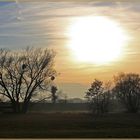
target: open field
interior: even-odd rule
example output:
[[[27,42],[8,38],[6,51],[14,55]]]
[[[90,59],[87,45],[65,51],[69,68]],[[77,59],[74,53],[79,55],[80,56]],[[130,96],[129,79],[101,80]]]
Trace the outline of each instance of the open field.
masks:
[[[106,137],[119,138],[129,138],[134,138],[139,137],[140,139],[140,114],[126,114],[128,113],[120,114],[111,114],[105,115],[96,119],[95,119],[90,115],[86,113],[28,113],[26,114],[19,115],[11,114],[0,114],[0,137],[3,138],[100,138]]]

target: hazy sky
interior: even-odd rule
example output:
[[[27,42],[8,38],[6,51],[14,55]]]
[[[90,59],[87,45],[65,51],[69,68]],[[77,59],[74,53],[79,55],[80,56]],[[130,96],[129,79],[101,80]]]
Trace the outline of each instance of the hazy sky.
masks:
[[[105,1],[95,2],[97,1],[89,2],[48,2],[44,1],[38,2],[25,2],[15,1],[13,2],[0,2],[0,48],[20,49],[28,46],[41,47],[50,47],[54,49],[57,53],[55,61],[55,67],[58,73],[61,73],[57,78],[56,82],[63,91],[67,93],[68,97],[83,97],[86,90],[90,85],[91,82],[96,78],[106,81],[112,79],[112,77],[120,72],[135,72],[139,73],[140,67],[140,56],[139,58],[140,52],[140,2],[126,1],[128,2],[111,2]],[[104,16],[109,18],[120,24],[120,25],[127,33],[131,38],[124,50],[122,59],[119,59],[107,65],[97,65],[89,63],[84,63],[76,61],[73,57],[73,53],[68,47],[69,38],[67,31],[71,24],[73,20],[77,18],[84,16]]]

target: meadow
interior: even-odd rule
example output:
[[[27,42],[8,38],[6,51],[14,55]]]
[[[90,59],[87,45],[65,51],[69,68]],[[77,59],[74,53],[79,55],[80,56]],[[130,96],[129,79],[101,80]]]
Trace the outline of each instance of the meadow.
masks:
[[[81,113],[67,112],[59,113],[61,112],[49,113],[30,112],[26,114],[0,114],[0,138],[140,138],[140,114],[118,113],[111,113],[96,117],[96,118],[90,114],[88,113]]]

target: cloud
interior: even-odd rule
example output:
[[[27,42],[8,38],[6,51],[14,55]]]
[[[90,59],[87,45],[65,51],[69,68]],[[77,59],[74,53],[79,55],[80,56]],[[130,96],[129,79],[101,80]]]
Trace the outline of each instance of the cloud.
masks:
[[[44,2],[46,1],[40,2],[20,2],[19,0],[18,4],[14,2],[0,3],[0,47],[19,48],[23,48],[27,46],[33,46],[50,47],[55,49],[58,53],[56,57],[56,67],[59,72],[62,73],[59,81],[73,82],[78,80],[82,83],[86,83],[92,79],[92,77],[108,77],[108,75],[114,71],[120,71],[120,68],[111,65],[102,67],[98,67],[92,64],[77,64],[81,62],[75,62],[70,58],[73,58],[70,51],[67,47],[67,42],[68,38],[65,33],[71,21],[77,17],[89,15],[93,16],[100,15],[106,16],[120,23],[122,27],[126,29],[130,33],[132,33],[135,38],[139,39],[138,37],[140,26],[140,16],[139,12],[140,8],[140,3],[130,2],[109,2],[107,1],[101,2],[96,1],[94,2]],[[137,56],[139,55],[134,52],[139,52],[139,49],[133,49],[135,47],[130,47],[131,50],[126,50],[126,54],[129,54],[130,59],[132,55]],[[129,59],[123,60],[123,65],[126,66],[125,64],[131,61],[133,61]],[[116,62],[118,64],[122,62]],[[130,44],[133,46],[134,43]],[[132,54],[132,49],[134,53]],[[134,62],[134,57],[132,57]]]
[[[118,2],[108,1],[97,1],[99,2],[96,1],[94,2],[93,2],[92,6],[99,7],[114,7],[118,6]],[[88,4],[91,5],[91,3]]]

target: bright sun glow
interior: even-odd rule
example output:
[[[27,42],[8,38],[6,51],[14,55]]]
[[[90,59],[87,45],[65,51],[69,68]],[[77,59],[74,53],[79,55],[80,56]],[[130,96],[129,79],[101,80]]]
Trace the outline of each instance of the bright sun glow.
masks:
[[[109,63],[115,60],[120,58],[122,54],[124,46],[126,45],[128,38],[127,34],[125,32],[120,26],[119,24],[112,20],[106,17],[98,16],[90,16],[88,17],[80,17],[75,19],[70,26],[68,30],[68,35],[70,39],[69,45],[70,49],[74,52],[74,54],[79,61],[90,62],[97,64],[102,64]]]

